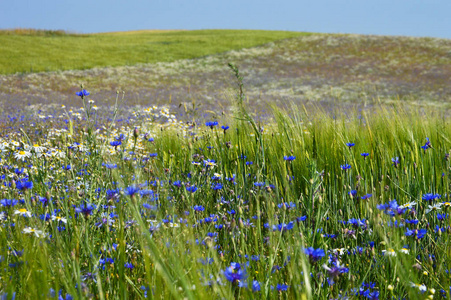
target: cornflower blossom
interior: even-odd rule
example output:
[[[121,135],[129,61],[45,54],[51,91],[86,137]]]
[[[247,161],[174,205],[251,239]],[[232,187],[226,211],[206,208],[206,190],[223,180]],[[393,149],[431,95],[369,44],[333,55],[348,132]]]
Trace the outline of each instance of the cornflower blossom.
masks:
[[[15,206],[18,202],[18,200],[14,199],[2,199],[1,201],[0,199],[0,204],[4,207],[11,207]]]
[[[186,187],[186,190],[192,193],[195,193],[193,192],[197,191],[198,188],[195,186],[188,186],[190,187]]]
[[[230,282],[235,283],[239,283],[247,279],[248,276],[246,270],[238,263],[236,263],[232,262],[230,266],[226,268],[225,272],[224,270],[224,275],[226,279]]]
[[[296,159],[296,156],[284,156],[284,160],[291,162],[292,161]]]
[[[284,232],[293,229],[294,225],[294,222],[292,221],[287,224],[283,223],[277,225],[273,225],[272,228],[273,231],[279,231]]]
[[[81,97],[82,99],[86,96],[90,95],[90,93],[84,89],[83,89],[80,91],[75,93],[76,95]]]
[[[33,187],[33,182],[31,181],[25,180],[21,180],[17,182],[16,183],[16,188],[22,191],[29,190],[31,190]]]
[[[365,200],[370,198],[371,196],[372,198],[372,194],[366,194],[366,195],[359,197],[363,200]]]
[[[93,211],[96,207],[96,206],[90,203],[82,203],[84,204],[80,204],[80,206],[75,208],[75,212],[79,213],[83,213],[86,217],[87,216],[91,215]]]
[[[441,195],[440,194],[436,194],[428,193],[429,194],[424,194],[422,197],[423,200],[428,201],[434,200],[436,199],[440,199],[441,197]]]
[[[334,284],[334,278],[339,276],[340,274],[347,273],[349,272],[349,268],[347,268],[341,265],[342,264],[338,261],[332,261],[332,263],[330,267],[325,264],[323,264],[323,268],[328,272],[329,276],[329,283],[330,285]]]
[[[257,292],[261,290],[261,288],[260,284],[257,280],[253,280],[252,285],[252,290],[253,292]]]
[[[27,227],[23,229],[23,233],[29,234],[33,234],[37,237],[39,237],[43,235],[43,231],[35,229],[30,227]]]
[[[427,149],[432,148],[431,142],[430,141],[428,137],[426,137],[426,141],[425,145],[421,146],[422,149],[426,152]]]
[[[312,247],[307,247],[309,248],[304,248],[304,253],[308,256],[310,261],[314,263],[322,259],[325,255],[325,251],[323,249],[317,248],[319,249],[315,249]]]
[[[399,158],[400,157],[395,157],[391,159],[393,164],[391,165],[395,165],[394,166],[396,169],[399,163],[400,163]]]
[[[125,194],[131,197],[133,196],[141,190],[137,187],[133,185],[132,186],[128,186],[125,190]]]
[[[351,169],[351,165],[349,164],[343,164],[345,165],[340,165],[340,166],[342,170],[346,170]]]
[[[346,146],[350,147],[348,148],[351,149],[354,145],[355,147],[355,143],[346,143]]]
[[[204,124],[212,129],[219,124],[218,123],[217,121],[209,121]]]
[[[409,237],[416,237],[417,239],[421,239],[426,235],[427,231],[427,229],[411,230],[408,228],[406,228],[406,230],[405,235]]]
[[[369,156],[369,153],[365,152],[360,154],[362,155],[361,156],[365,159]]]

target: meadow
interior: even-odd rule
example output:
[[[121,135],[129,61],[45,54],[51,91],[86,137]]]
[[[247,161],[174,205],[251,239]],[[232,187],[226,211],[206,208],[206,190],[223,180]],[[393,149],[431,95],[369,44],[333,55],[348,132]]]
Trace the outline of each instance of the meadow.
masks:
[[[225,64],[228,74],[227,98],[199,110],[194,96],[183,101],[159,102],[152,98],[137,103],[128,101],[128,95],[119,89],[109,98],[87,85],[61,87],[72,72],[1,76],[2,114],[0,120],[0,191],[0,294],[3,299],[407,299],[449,299],[451,290],[450,270],[451,261],[449,213],[451,126],[446,105],[421,106],[404,101],[384,102],[354,95],[354,101],[361,97],[360,105],[329,105],[343,99],[335,95],[327,106],[319,102],[259,102],[247,84],[255,81],[258,76],[248,77],[251,67],[244,72],[233,64]],[[333,46],[348,45],[346,36],[333,37],[325,35],[307,41],[301,38],[198,60],[175,62],[181,69],[188,63],[195,67],[230,57],[244,57],[240,65],[250,64],[249,56],[286,51],[296,43],[343,41]],[[7,92],[19,88],[26,101],[27,90],[47,96],[56,85],[69,100],[17,106]],[[423,68],[442,76],[430,77],[446,98],[447,58],[433,55],[427,50],[416,58],[434,56],[434,68],[424,62]],[[117,73],[161,66],[157,64],[145,67],[84,71],[73,78],[86,79],[80,74]],[[408,63],[417,66],[418,61],[406,59],[402,67],[409,71]],[[448,41],[438,40],[435,44],[443,44],[438,53],[447,48]],[[310,72],[325,72],[320,65]],[[171,73],[166,66],[158,71]],[[274,61],[281,60],[282,56],[273,55]]]
[[[252,47],[274,41],[307,34],[309,33],[276,31],[250,30],[198,30],[194,31],[174,30],[150,30],[88,34],[78,34],[61,31],[54,31],[18,29],[19,30],[0,30],[0,74],[29,73],[68,70],[80,70],[98,67],[131,66],[142,63],[167,62],[183,59],[195,58],[227,51]]]

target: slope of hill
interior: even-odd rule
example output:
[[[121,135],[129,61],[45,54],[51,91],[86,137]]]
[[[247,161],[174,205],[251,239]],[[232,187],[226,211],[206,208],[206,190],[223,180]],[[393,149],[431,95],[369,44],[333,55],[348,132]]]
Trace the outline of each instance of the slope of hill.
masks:
[[[61,103],[72,106],[78,98],[74,94],[82,82],[92,93],[92,98],[98,100],[98,105],[110,103],[115,97],[117,90],[125,91],[128,105],[171,104],[175,105],[184,104],[191,107],[194,102],[203,111],[227,111],[231,94],[228,90],[234,86],[234,79],[227,66],[228,62],[236,63],[243,75],[248,100],[255,111],[263,112],[269,103],[283,106],[287,102],[318,104],[330,107],[345,107],[351,105],[371,105],[376,102],[391,103],[401,100],[405,103],[451,108],[451,40],[441,39],[354,35],[312,34],[272,42],[256,47],[225,52],[199,58],[156,63],[75,71],[52,72],[35,74],[0,75],[0,93],[4,108],[10,103]]]
[[[177,30],[167,31],[157,30],[153,31],[149,30],[92,34],[71,34],[58,31],[26,30],[17,30],[13,31],[0,31],[0,74],[6,74],[66,70],[82,70],[96,67],[129,66],[141,63],[168,62],[183,59],[195,58],[231,50],[251,47],[277,40],[294,37],[307,34],[298,32],[246,30],[199,30],[191,31]]]

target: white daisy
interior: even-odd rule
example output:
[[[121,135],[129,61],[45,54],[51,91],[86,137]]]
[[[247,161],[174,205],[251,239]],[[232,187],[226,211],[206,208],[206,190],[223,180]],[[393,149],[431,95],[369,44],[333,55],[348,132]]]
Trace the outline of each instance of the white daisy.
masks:
[[[27,227],[23,229],[23,232],[29,234],[33,234],[37,237],[41,237],[39,236],[43,235],[43,231],[34,229],[35,228]]]
[[[20,208],[22,209],[16,210],[14,211],[14,215],[19,214],[17,215],[30,217],[32,216],[31,213],[24,208]]]
[[[391,248],[387,250],[382,250],[382,252],[384,255],[396,257],[396,251],[395,253],[394,249]]]
[[[428,207],[425,211],[426,215],[427,214],[432,211],[436,211],[441,209],[441,206],[444,204],[442,203],[437,203],[433,205],[428,205]]]
[[[56,221],[60,222],[67,223],[67,219],[65,218],[53,215],[52,216],[52,221]]]
[[[16,158],[16,159],[24,161],[27,158],[31,157],[31,153],[27,151],[23,151],[24,150],[14,153],[14,158]]]

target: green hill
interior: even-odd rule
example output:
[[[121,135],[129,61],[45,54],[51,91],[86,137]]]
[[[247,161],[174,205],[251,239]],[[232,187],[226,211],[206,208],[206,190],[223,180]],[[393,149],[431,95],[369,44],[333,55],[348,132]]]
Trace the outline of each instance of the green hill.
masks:
[[[252,47],[274,41],[304,35],[308,33],[278,31],[238,30],[150,31],[150,30],[93,34],[71,34],[60,31],[26,30],[5,30],[0,32],[0,74],[26,73],[63,70],[80,70],[98,67],[130,66],[142,63],[169,62],[181,59],[195,58],[218,53],[226,51]]]

